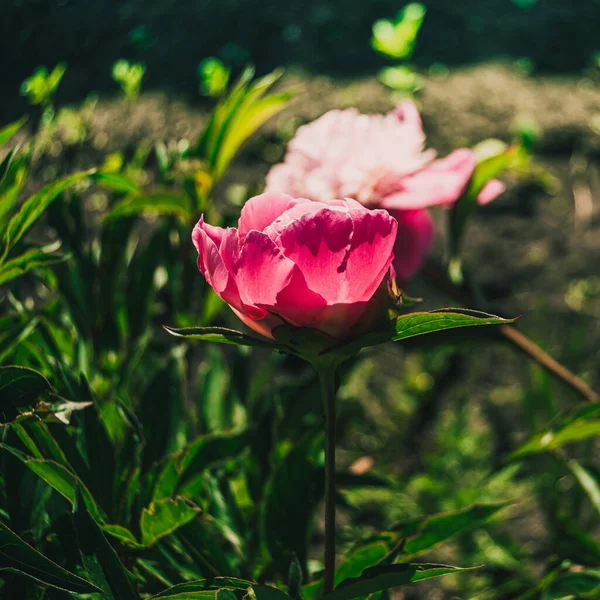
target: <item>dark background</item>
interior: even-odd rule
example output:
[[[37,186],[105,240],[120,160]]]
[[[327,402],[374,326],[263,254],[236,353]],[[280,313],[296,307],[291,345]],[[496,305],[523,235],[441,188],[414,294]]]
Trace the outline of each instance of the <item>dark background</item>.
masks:
[[[2,0],[3,9],[0,21],[0,53],[2,60],[0,95],[5,120],[23,112],[26,102],[18,97],[18,84],[40,64],[52,67],[60,61],[67,61],[68,69],[59,92],[59,102],[78,101],[91,91],[115,90],[109,67],[119,58],[142,60],[147,64],[146,88],[188,94],[195,91],[195,68],[203,57],[217,54],[234,63],[254,62],[261,73],[278,66],[297,66],[313,72],[346,77],[369,74],[385,62],[368,47],[373,20],[392,16],[405,4],[396,0],[164,0]],[[530,57],[538,73],[569,73],[589,66],[595,52],[600,50],[600,3],[596,0],[502,0],[426,0],[428,12],[419,37],[414,62],[421,67],[437,62],[453,66],[510,58]]]

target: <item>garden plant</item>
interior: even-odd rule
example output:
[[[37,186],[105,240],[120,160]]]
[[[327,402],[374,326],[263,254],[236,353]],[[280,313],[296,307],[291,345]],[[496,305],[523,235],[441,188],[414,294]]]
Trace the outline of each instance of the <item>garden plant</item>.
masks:
[[[85,147],[90,112],[57,111],[54,99],[66,66],[36,70],[21,90],[40,111],[0,129],[0,598],[29,600],[104,599],[331,600],[417,598],[440,578],[444,597],[568,599],[600,597],[600,472],[594,453],[600,428],[600,398],[593,388],[597,375],[578,377],[576,360],[565,366],[522,332],[519,314],[490,314],[485,291],[464,250],[473,218],[483,206],[501,204],[508,181],[540,175],[531,141],[523,131],[506,141],[492,140],[441,155],[428,146],[417,101],[404,97],[386,114],[364,114],[354,108],[334,109],[292,131],[280,157],[256,189],[231,171],[242,149],[269,120],[283,113],[301,90],[283,87],[281,70],[257,78],[252,67],[239,72],[213,57],[198,66],[199,90],[214,103],[198,137],[142,144],[67,173],[49,167],[51,150],[66,123],[76,124],[73,151]],[[513,421],[492,401],[476,414],[465,387],[449,412],[439,400],[482,355],[498,361],[515,352],[529,369],[518,394],[525,423],[512,432]],[[410,58],[426,11],[420,4],[410,4],[392,21],[379,21],[373,29],[373,48],[399,61]],[[139,102],[145,64],[121,60],[111,69],[129,111]],[[420,85],[414,71],[400,64],[381,72],[398,94],[414,94]],[[426,280],[437,304],[411,296],[420,279]],[[444,240],[444,263],[429,259],[435,236]],[[445,224],[443,234],[433,218],[437,209]]]

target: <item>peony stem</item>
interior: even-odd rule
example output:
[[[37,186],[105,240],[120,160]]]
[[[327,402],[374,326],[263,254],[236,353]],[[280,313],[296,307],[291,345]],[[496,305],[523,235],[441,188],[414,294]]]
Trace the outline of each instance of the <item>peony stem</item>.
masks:
[[[321,365],[317,368],[321,389],[322,398],[324,403],[325,425],[325,541],[324,564],[324,584],[323,593],[327,594],[333,591],[335,567],[335,541],[336,537],[335,524],[336,501],[335,458],[336,434],[336,420],[335,399],[336,395],[335,384],[335,368],[328,365]]]

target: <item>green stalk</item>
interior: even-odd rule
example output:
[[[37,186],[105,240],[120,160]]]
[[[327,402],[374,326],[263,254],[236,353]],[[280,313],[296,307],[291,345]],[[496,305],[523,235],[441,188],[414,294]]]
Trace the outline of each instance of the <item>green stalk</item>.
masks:
[[[335,383],[335,367],[328,365],[320,365],[317,369],[321,388],[321,392],[324,405],[325,425],[325,534],[324,571],[324,584],[323,593],[327,594],[333,591],[335,568],[335,541],[336,537],[335,524],[336,502],[335,459],[336,431],[336,421],[335,398],[336,394]]]

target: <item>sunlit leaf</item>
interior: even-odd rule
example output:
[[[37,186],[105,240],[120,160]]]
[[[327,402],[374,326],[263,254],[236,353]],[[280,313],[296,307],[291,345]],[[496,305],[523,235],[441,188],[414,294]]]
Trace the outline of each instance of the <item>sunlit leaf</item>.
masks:
[[[574,419],[568,418],[565,422],[558,424],[552,429],[535,435],[528,441],[513,452],[510,458],[515,459],[532,454],[554,450],[566,444],[594,437],[600,434],[600,419],[590,416],[596,413],[596,406],[589,407],[591,412],[589,418],[584,415]]]
[[[574,459],[567,461],[567,465],[589,498],[596,511],[600,514],[600,482],[597,473],[592,470],[585,467]]]
[[[24,117],[0,129],[0,146],[1,146],[8,142],[15,134],[24,124],[28,119]]]

